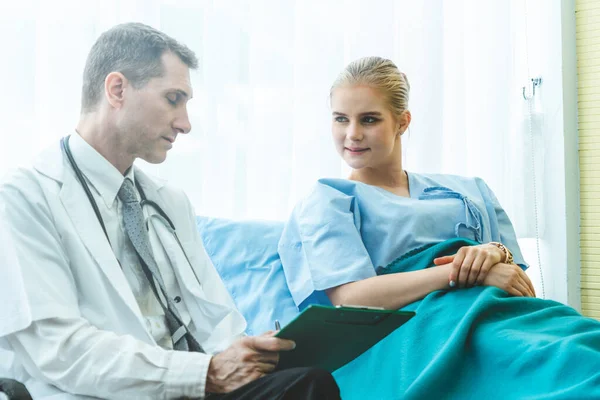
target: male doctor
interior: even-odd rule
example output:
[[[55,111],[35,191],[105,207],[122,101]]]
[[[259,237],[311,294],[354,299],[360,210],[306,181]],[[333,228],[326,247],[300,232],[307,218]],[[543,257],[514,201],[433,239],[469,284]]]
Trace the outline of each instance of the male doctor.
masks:
[[[329,373],[315,369],[295,369],[273,372],[281,351],[292,351],[295,343],[273,337],[271,333],[256,337],[244,337],[245,324],[205,252],[195,226],[195,212],[184,193],[149,177],[132,164],[137,157],[152,163],[161,163],[179,135],[191,131],[186,105],[193,94],[188,70],[198,66],[194,53],[162,32],[135,22],[114,27],[100,36],[90,51],[84,73],[81,116],[76,131],[40,155],[31,168],[17,170],[0,187],[0,217],[6,220],[20,267],[24,289],[20,307],[28,310],[26,327],[21,319],[4,329],[3,344],[14,352],[13,377],[25,383],[34,398],[106,398],[125,399],[150,398],[267,399],[339,399],[339,389]],[[3,321],[11,316],[0,314]]]

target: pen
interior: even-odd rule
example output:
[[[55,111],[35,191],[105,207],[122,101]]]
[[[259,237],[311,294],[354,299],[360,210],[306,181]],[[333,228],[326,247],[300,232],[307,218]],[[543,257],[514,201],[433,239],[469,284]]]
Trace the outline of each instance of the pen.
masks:
[[[280,324],[278,320],[275,320],[275,330],[278,331],[281,329]]]

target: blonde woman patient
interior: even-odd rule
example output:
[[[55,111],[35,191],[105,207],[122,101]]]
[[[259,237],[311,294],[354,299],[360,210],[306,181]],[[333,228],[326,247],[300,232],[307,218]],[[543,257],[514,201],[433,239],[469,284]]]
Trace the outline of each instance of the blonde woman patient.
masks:
[[[332,137],[338,153],[351,169],[349,179],[321,179],[304,199],[296,205],[285,227],[278,247],[288,285],[299,311],[312,304],[351,304],[417,311],[415,317],[375,347],[334,374],[345,398],[429,398],[434,395],[446,398],[600,398],[600,322],[582,316],[570,307],[551,301],[537,299],[510,220],[490,188],[481,179],[443,174],[423,174],[404,170],[402,163],[402,136],[411,124],[408,79],[392,61],[378,57],[365,57],[350,63],[331,86]]]

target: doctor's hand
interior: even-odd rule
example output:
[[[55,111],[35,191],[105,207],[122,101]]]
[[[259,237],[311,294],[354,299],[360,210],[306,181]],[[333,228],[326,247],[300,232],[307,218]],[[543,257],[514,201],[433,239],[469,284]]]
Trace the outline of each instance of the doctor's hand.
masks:
[[[485,279],[483,284],[486,286],[493,286],[501,289],[514,296],[527,297],[536,297],[533,285],[526,273],[518,265],[501,263],[496,265],[490,270]]]
[[[273,371],[279,360],[279,352],[295,349],[295,342],[288,340],[280,339],[272,336],[274,332],[268,332],[260,336],[244,337],[235,342],[228,348],[222,352],[212,357],[208,371],[206,383],[206,393],[228,393]]]
[[[494,245],[488,244],[481,244],[483,245],[461,247],[455,255],[440,257],[433,260],[436,266],[452,263],[452,270],[449,277],[449,281],[454,282],[456,286],[462,288],[482,285],[488,273],[493,266],[501,262],[505,257],[504,252]]]

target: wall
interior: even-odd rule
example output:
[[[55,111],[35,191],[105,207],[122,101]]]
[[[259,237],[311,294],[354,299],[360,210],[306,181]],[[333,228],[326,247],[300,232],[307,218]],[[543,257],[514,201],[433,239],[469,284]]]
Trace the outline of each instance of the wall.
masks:
[[[586,315],[600,319],[600,159],[600,31],[597,27],[600,22],[600,1],[594,0],[576,0],[576,23],[579,127],[579,147],[581,202],[581,296],[582,312]]]

